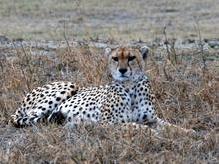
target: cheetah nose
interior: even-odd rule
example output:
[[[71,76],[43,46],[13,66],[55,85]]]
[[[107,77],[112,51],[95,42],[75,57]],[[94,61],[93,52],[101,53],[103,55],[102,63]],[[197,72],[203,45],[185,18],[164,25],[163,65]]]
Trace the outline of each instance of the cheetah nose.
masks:
[[[120,68],[119,71],[121,74],[125,74],[127,71],[127,69],[125,68]]]

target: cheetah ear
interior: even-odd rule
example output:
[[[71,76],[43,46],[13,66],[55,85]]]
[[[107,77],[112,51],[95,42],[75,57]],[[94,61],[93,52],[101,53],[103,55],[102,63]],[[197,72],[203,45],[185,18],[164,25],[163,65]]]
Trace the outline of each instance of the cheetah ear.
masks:
[[[105,56],[109,56],[111,54],[112,50],[110,47],[106,47],[105,50],[104,54]]]
[[[149,47],[145,46],[144,46],[140,48],[140,51],[142,55],[143,59],[146,59],[148,55],[149,51]]]
[[[104,56],[109,57],[113,51],[117,49],[117,47],[106,47],[105,49]]]

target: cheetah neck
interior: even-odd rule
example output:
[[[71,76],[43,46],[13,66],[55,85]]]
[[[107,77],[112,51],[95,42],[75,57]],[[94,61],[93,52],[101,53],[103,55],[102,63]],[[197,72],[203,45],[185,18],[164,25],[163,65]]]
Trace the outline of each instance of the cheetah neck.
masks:
[[[144,80],[148,80],[148,76],[146,76],[146,75],[142,73],[143,74],[139,74],[135,76],[135,77],[129,80],[122,81],[116,80],[114,80],[114,83],[117,83],[121,85],[127,90],[131,97],[131,95],[133,95],[135,85],[140,81]]]

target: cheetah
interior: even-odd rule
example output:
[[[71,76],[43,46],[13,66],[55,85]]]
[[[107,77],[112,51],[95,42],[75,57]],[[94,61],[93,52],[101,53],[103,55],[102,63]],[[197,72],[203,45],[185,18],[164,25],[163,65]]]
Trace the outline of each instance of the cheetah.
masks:
[[[145,62],[143,61],[147,58],[148,48],[144,47],[139,52],[139,49],[121,47],[114,50],[106,49],[109,56],[108,61],[108,66],[112,76],[114,80],[111,84],[103,86],[98,87],[86,88],[78,91],[77,94],[71,97],[54,110],[47,120],[52,121],[58,120],[57,117],[64,117],[67,124],[78,124],[82,122],[95,122],[105,124],[112,124],[132,122],[139,123],[149,123],[156,122],[157,115],[156,117],[153,101],[154,101],[154,97],[151,91],[150,83],[148,77],[143,73]]]
[[[145,61],[148,55],[149,48],[146,46],[140,48],[120,47],[113,49],[107,48],[105,53],[108,57],[108,68],[114,80],[110,84],[103,86],[84,88],[80,88],[76,84],[69,82],[56,82],[40,87],[28,94],[25,98],[21,108],[16,111],[15,115],[12,115],[12,122],[17,126],[34,125],[41,120],[46,120],[49,122],[55,122],[67,125],[77,125],[83,122],[90,123],[109,124],[130,123],[147,125],[148,124],[157,124],[157,127],[162,127],[165,125],[172,125],[167,122],[159,118],[156,114],[154,102],[155,102],[155,97],[152,92],[150,82],[147,76],[144,72]]]

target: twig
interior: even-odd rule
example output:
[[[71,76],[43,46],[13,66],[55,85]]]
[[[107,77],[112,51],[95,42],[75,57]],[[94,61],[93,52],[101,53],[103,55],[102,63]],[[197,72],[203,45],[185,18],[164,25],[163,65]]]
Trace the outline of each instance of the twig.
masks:
[[[198,35],[198,40],[199,38],[198,42],[198,46],[201,51],[200,50],[201,56],[201,57],[203,65],[203,70],[202,68],[203,72],[204,75],[207,70],[206,57],[204,50],[204,46],[202,37],[200,28],[199,23],[196,19],[195,24],[196,22],[195,26],[196,24],[195,29],[197,31]]]
[[[28,91],[32,91],[31,90],[30,84],[27,78],[24,70],[21,63],[19,61],[20,68],[25,81],[27,86]],[[13,41],[11,41],[12,44],[16,52],[17,57],[20,58],[19,53]],[[22,47],[25,54],[27,53],[24,51],[23,45]]]

